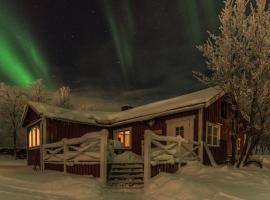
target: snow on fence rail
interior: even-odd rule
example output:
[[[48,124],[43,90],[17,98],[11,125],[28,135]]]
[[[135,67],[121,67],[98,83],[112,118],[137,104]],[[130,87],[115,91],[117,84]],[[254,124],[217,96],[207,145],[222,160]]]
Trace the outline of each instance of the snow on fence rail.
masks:
[[[154,166],[160,164],[173,164],[178,163],[180,169],[182,161],[192,159],[200,160],[202,163],[203,157],[202,152],[204,147],[205,148],[211,162],[212,166],[215,166],[216,164],[210,151],[208,147],[204,142],[188,141],[180,136],[160,136],[156,134],[150,130],[146,130],[144,136],[144,179],[146,183],[151,175],[151,165]]]
[[[107,144],[108,132],[106,129],[96,132],[87,133],[79,138],[65,139],[65,138],[58,142],[54,143],[46,144],[42,146],[42,161],[43,159],[42,166],[43,171],[46,163],[55,164],[63,164],[65,174],[67,171],[67,166],[72,166],[75,164],[100,164],[100,177],[106,181],[107,165]]]

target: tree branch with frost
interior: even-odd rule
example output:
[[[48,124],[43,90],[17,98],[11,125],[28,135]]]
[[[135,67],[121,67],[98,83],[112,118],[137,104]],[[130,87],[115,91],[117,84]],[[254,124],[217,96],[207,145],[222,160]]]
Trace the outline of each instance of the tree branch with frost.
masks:
[[[21,118],[24,108],[24,106],[26,102],[26,97],[24,93],[19,89],[14,86],[10,86],[3,83],[0,83],[0,113],[5,123],[9,128],[12,134],[13,139],[13,143],[14,155],[16,159],[17,139],[17,132],[20,127],[21,123]]]
[[[60,88],[56,91],[53,103],[54,103],[54,105],[61,107],[67,108],[71,108],[72,107],[71,100],[71,91],[69,87],[64,86]]]
[[[36,102],[46,103],[50,100],[48,92],[46,89],[46,86],[44,84],[42,79],[37,79],[39,80],[34,81],[31,85],[28,92],[28,96],[29,100]]]

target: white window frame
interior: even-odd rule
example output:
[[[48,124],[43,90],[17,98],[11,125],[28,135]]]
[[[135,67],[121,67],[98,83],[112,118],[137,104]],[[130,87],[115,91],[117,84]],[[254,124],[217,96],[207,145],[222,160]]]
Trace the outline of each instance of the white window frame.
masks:
[[[113,133],[113,138],[114,140],[118,140],[118,137],[117,136],[119,132],[130,131],[130,146],[128,147],[124,147],[121,149],[132,149],[132,127],[126,127],[128,128],[123,128],[114,130]]]
[[[221,128],[221,124],[211,123],[212,122],[207,122],[206,125],[206,143],[208,146],[215,147],[220,147],[220,136]],[[217,144],[213,144],[214,142],[213,132],[213,128],[217,128]],[[212,130],[211,130],[212,132],[211,137],[212,135],[211,139],[211,142],[208,141],[208,127],[210,126]]]

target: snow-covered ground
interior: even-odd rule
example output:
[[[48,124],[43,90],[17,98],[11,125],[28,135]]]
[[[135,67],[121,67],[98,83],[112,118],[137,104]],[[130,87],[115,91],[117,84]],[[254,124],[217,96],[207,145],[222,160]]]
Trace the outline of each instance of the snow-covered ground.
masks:
[[[102,185],[99,180],[91,177],[66,174],[59,172],[47,171],[43,173],[39,171],[33,171],[33,168],[25,166],[25,161],[19,160],[15,161],[11,158],[6,156],[0,156],[0,200],[43,200],[47,199],[52,200],[65,200],[77,199],[98,200],[102,199],[119,200],[138,200],[142,199],[161,200],[172,200],[176,199],[183,200],[189,199],[208,200],[238,200],[242,199],[259,200],[266,200],[270,199],[270,156],[264,160],[267,167],[263,169],[252,167],[241,169],[237,169],[225,167],[214,168],[202,166],[198,164],[189,164],[176,174],[167,174],[163,173],[152,179],[149,184],[144,189],[138,190],[116,189],[107,187]]]

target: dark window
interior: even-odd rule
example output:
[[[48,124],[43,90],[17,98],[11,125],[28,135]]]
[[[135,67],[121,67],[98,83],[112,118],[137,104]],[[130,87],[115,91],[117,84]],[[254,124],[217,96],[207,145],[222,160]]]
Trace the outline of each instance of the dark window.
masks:
[[[221,104],[221,116],[223,119],[227,119],[227,103],[222,101]]]

